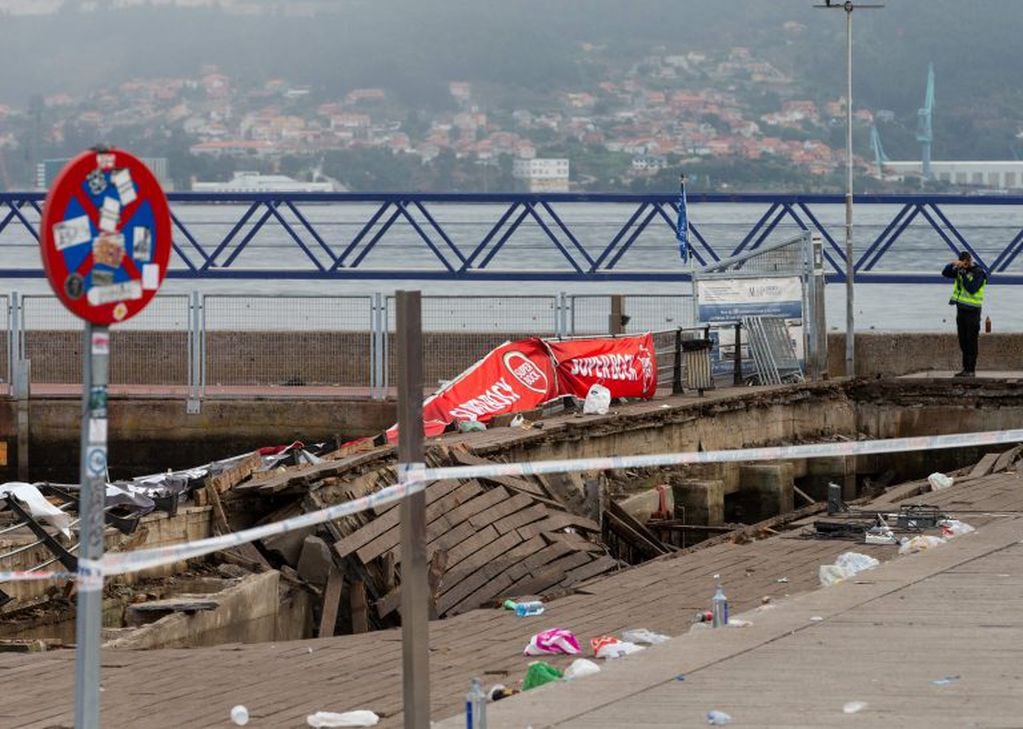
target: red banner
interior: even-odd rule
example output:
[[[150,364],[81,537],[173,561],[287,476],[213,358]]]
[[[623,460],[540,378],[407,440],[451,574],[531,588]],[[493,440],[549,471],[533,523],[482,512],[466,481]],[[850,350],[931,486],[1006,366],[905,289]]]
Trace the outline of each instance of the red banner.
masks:
[[[475,421],[486,422],[498,415],[533,409],[557,397],[559,393],[554,363],[544,341],[536,337],[502,344],[425,401],[423,407],[424,430],[426,438],[441,435],[449,424],[455,421]],[[389,441],[395,442],[397,436],[397,425],[387,431]]]
[[[592,384],[600,384],[609,389],[612,398],[653,398],[657,385],[657,371],[656,358],[652,336],[648,333],[644,335],[626,337],[582,339],[546,342],[557,364],[557,377],[560,394],[585,398]]]

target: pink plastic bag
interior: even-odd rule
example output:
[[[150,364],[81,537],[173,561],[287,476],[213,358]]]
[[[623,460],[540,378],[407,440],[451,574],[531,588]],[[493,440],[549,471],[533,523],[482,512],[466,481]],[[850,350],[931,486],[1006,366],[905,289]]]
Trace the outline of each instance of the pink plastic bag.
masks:
[[[572,632],[558,628],[543,631],[533,636],[524,651],[524,655],[533,656],[548,654],[561,654],[576,655],[581,652],[579,642]]]

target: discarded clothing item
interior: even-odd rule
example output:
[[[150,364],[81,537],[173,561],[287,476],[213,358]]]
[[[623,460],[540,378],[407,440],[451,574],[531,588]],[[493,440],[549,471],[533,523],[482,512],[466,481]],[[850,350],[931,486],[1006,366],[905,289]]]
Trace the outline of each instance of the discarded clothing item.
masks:
[[[551,665],[542,661],[536,661],[529,664],[523,683],[522,690],[527,691],[531,689],[557,680],[563,677],[563,672]]]
[[[927,550],[945,544],[946,540],[940,537],[929,535],[923,535],[903,540],[899,549],[899,555],[905,555]]]
[[[640,644],[649,644],[651,645],[664,643],[671,639],[669,636],[653,632],[647,629],[639,629],[627,630],[622,633],[622,639],[625,641]]]
[[[558,654],[577,655],[581,652],[579,642],[573,633],[565,629],[553,628],[538,633],[531,638],[524,650],[524,655],[533,656],[548,654]]]
[[[564,673],[564,678],[569,679],[579,678],[599,673],[601,669],[597,664],[587,659],[580,658],[573,661]]]
[[[379,724],[379,718],[374,712],[365,710],[358,710],[349,712],[339,713],[319,711],[314,714],[307,716],[307,725],[316,729],[321,729],[339,727],[371,727]]]
[[[107,483],[105,493],[105,507],[122,507],[131,511],[134,515],[143,516],[155,510],[155,501],[146,493],[147,489],[138,487],[128,483],[121,482],[117,483]]]
[[[946,489],[952,486],[954,482],[953,478],[939,472],[936,472],[929,475],[927,479],[932,491],[938,491]]]
[[[458,431],[462,433],[477,432],[482,432],[486,430],[486,425],[482,422],[474,420],[467,420],[465,421],[459,421],[457,425]]]
[[[61,510],[49,502],[35,485],[24,482],[15,482],[0,483],[0,498],[11,496],[26,506],[30,515],[34,518],[49,524],[59,530],[67,537],[71,536],[70,524],[72,520],[70,515]]]

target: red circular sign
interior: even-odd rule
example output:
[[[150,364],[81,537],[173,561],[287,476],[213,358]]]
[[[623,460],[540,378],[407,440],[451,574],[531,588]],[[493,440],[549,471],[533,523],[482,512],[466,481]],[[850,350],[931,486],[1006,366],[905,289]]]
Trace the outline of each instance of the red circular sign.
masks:
[[[171,223],[167,200],[155,176],[138,158],[123,150],[87,151],[74,158],[61,170],[48,193],[42,215],[40,246],[44,267],[51,287],[67,309],[77,316],[94,324],[105,325],[125,321],[141,311],[154,296],[166,275],[171,249]]]

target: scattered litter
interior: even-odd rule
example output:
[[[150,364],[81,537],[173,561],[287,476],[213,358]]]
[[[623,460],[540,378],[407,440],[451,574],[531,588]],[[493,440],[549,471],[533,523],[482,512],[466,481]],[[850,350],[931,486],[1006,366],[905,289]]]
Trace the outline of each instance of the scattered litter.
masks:
[[[955,519],[946,519],[938,522],[938,526],[941,528],[943,537],[949,539],[976,531],[976,529],[970,525]]]
[[[505,608],[513,610],[518,617],[523,617],[540,615],[544,612],[545,608],[541,601],[536,601],[516,602],[508,599],[504,604]]]
[[[713,619],[713,615],[712,611],[702,611],[697,613],[692,621],[694,623],[710,623]]]
[[[903,540],[899,549],[899,554],[904,555],[927,550],[944,544],[946,540],[940,537],[929,535],[923,535]]]
[[[590,388],[585,399],[583,409],[583,414],[597,414],[602,415],[607,414],[610,405],[611,397],[610,390],[602,385],[595,383]]]
[[[776,579],[776,583],[786,584],[790,581],[788,577],[784,577]]]
[[[822,586],[830,586],[847,579],[858,573],[878,566],[880,562],[874,558],[857,552],[846,552],[837,557],[834,564],[821,565],[819,569],[819,581]]]
[[[580,658],[573,661],[564,672],[564,679],[575,679],[599,673],[601,669],[597,664],[587,659]]]
[[[675,676],[675,680],[681,682],[685,681],[687,679],[686,678],[685,674],[679,674]]]
[[[720,726],[726,725],[732,723],[732,717],[728,714],[724,712],[716,710],[712,710],[707,712],[707,720],[709,725]]]
[[[638,652],[644,649],[643,647],[628,641],[622,641],[615,637],[606,635],[591,639],[591,646],[596,658],[612,659]]]
[[[481,432],[486,430],[486,425],[480,421],[470,420],[458,422],[458,429],[460,433]]]
[[[490,688],[487,695],[488,700],[492,702],[498,701],[520,693],[519,690],[512,688],[510,689],[502,684],[496,684]]]
[[[821,616],[812,616],[810,619],[811,622],[820,622],[824,620],[825,619]]]
[[[744,628],[754,626],[752,621],[736,618],[731,618],[726,625],[730,627]]]
[[[562,671],[553,666],[548,663],[541,661],[534,661],[529,664],[522,686],[522,691],[527,691],[531,689],[557,680],[563,677]]]
[[[877,525],[870,528],[865,532],[865,543],[875,545],[897,545],[898,541],[892,529],[886,524],[882,525]]]
[[[543,631],[533,636],[524,650],[524,655],[532,656],[548,654],[560,654],[577,655],[581,652],[578,640],[574,634],[567,630],[556,628]]]
[[[929,475],[927,479],[932,491],[939,491],[951,487],[954,482],[953,478],[939,472],[936,472]]]
[[[772,600],[771,596],[763,596],[761,599],[761,604],[764,605],[770,604]]]
[[[671,639],[669,636],[653,632],[647,629],[639,629],[627,630],[622,633],[622,637],[624,641],[640,644],[649,644],[651,645],[664,643]]]
[[[959,675],[947,675],[945,677],[931,681],[932,684],[936,686],[946,686],[955,683],[960,680],[961,676]]]
[[[510,427],[521,427],[527,422],[524,417],[520,414],[516,414],[514,418],[510,421]]]
[[[373,712],[365,709],[341,713],[319,711],[314,714],[307,716],[307,725],[316,729],[322,729],[338,727],[370,727],[378,724],[380,718]]]
[[[244,705],[235,705],[230,711],[230,718],[233,723],[238,726],[244,726],[248,724],[249,720],[249,713],[247,709]]]
[[[850,701],[843,705],[843,713],[848,714],[855,714],[867,707],[867,703],[860,701]]]

